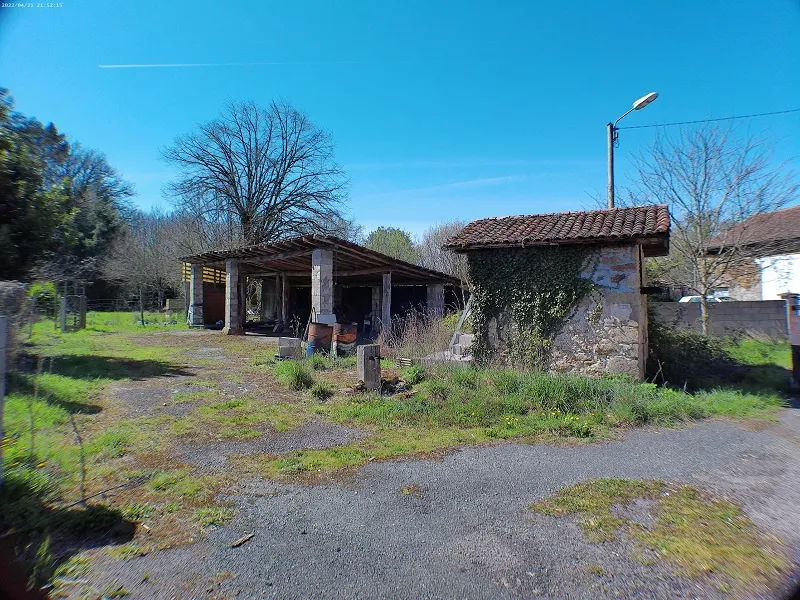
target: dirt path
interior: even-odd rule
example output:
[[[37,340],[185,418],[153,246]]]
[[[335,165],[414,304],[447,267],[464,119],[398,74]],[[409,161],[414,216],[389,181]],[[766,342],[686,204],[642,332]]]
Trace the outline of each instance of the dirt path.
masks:
[[[588,544],[573,520],[534,516],[528,509],[529,504],[573,483],[601,477],[651,478],[698,483],[740,502],[758,525],[782,538],[794,554],[795,568],[786,578],[798,583],[800,554],[800,411],[791,409],[783,412],[780,422],[756,429],[732,422],[706,421],[679,429],[648,429],[627,432],[622,441],[576,447],[508,444],[464,449],[437,461],[399,461],[369,464],[343,484],[310,486],[284,484],[258,479],[240,480],[226,499],[235,505],[238,514],[228,526],[210,529],[206,538],[194,544],[118,562],[99,552],[88,578],[97,589],[120,584],[135,598],[239,597],[248,598],[729,598],[711,586],[676,576],[669,567],[643,564],[631,558],[631,549],[625,540],[599,545]],[[214,468],[225,469],[225,447],[216,447],[215,460],[203,459]],[[236,549],[231,543],[249,532],[255,537]],[[307,434],[312,440],[325,438],[311,423]],[[401,488],[413,485],[414,494],[402,494]],[[774,591],[752,597],[775,597]],[[280,437],[271,442],[279,452]]]

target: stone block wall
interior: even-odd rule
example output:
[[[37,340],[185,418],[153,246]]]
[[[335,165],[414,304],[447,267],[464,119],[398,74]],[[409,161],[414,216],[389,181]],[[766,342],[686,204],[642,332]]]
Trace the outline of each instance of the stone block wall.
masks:
[[[588,261],[581,276],[592,281],[595,285],[593,289],[576,307],[559,334],[554,338],[550,369],[554,371],[588,375],[623,374],[639,379],[643,378],[647,351],[647,297],[639,293],[642,282],[642,259],[640,247],[634,245],[619,247],[603,247]]]
[[[711,335],[726,336],[754,333],[780,339],[788,338],[787,313],[785,300],[770,300],[768,301],[734,301],[709,303],[709,327]],[[683,329],[701,331],[701,303],[656,302],[652,304],[656,316],[663,324]]]

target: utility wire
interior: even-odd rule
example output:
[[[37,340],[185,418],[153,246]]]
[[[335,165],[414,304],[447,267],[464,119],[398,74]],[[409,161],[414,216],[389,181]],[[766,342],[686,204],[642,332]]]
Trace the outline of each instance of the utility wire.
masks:
[[[633,126],[619,127],[616,129],[635,129],[648,128],[663,127],[713,122],[751,118],[769,116],[783,114],[800,112],[800,108],[793,109],[754,114],[719,118],[669,123]]]

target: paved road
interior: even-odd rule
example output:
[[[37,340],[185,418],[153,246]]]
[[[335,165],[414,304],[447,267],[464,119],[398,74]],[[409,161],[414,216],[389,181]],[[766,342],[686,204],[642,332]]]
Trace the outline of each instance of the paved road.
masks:
[[[138,598],[201,597],[294,598],[727,598],[710,586],[674,576],[667,567],[646,566],[632,559],[628,541],[591,546],[572,521],[531,515],[528,504],[573,483],[600,477],[653,478],[701,483],[741,501],[756,523],[786,539],[800,565],[800,411],[786,410],[780,422],[760,429],[722,421],[708,421],[678,429],[650,429],[627,432],[623,441],[576,447],[506,444],[501,446],[465,449],[437,461],[403,461],[369,464],[349,484],[317,486],[287,485],[258,480],[246,481],[232,498],[239,516],[228,526],[213,531],[198,544],[121,562],[99,561],[91,578],[99,583],[120,582]],[[244,545],[232,550],[230,543],[249,531],[257,535]],[[422,497],[400,494],[401,487],[419,484]]]

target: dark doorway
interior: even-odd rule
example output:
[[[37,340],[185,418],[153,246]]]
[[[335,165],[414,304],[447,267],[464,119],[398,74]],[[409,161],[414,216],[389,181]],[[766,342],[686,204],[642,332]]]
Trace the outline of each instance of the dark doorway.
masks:
[[[339,322],[346,323],[357,323],[362,327],[364,317],[372,311],[372,288],[364,286],[362,287],[346,287],[342,289],[341,301],[339,305],[334,306],[334,311]]]
[[[413,310],[425,310],[427,303],[427,286],[398,286],[392,288],[391,312],[392,316],[404,316]]]

